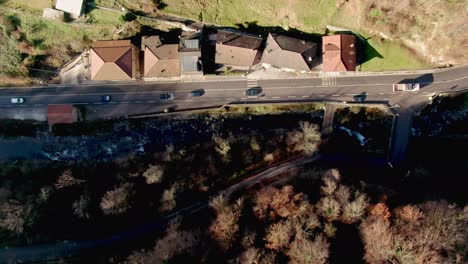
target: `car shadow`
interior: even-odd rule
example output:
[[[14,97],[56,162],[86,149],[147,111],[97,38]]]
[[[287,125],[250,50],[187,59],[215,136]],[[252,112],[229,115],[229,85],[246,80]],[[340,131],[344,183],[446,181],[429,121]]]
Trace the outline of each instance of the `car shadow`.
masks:
[[[353,101],[356,102],[362,102],[366,100],[367,96],[367,92],[363,91],[363,92],[357,95],[353,96]]]

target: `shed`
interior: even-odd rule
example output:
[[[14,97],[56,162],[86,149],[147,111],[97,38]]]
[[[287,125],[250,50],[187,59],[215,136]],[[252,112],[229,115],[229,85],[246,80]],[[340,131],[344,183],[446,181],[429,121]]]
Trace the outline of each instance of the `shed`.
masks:
[[[83,6],[84,0],[56,0],[56,4],[55,7],[56,9],[64,11],[68,13],[74,18],[78,18],[82,13]]]

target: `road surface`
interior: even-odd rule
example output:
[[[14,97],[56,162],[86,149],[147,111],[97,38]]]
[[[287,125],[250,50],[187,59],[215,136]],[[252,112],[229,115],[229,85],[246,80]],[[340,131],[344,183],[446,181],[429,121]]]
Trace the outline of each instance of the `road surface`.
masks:
[[[385,103],[399,106],[397,113],[402,116],[402,121],[397,120],[392,139],[390,160],[396,162],[396,166],[405,158],[409,137],[409,128],[413,114],[421,109],[428,102],[428,98],[442,92],[462,90],[468,87],[468,65],[459,67],[439,70],[429,73],[362,75],[348,76],[331,76],[304,78],[266,79],[254,80],[243,77],[206,79],[198,81],[184,82],[144,83],[118,83],[94,85],[63,86],[19,88],[6,88],[0,89],[0,108],[44,108],[50,104],[92,105],[100,111],[108,111],[108,117],[128,116],[130,114],[141,114],[159,112],[168,107],[178,110],[218,106],[233,103],[264,103],[310,101],[319,101],[352,102],[358,97],[364,97],[364,103]],[[393,92],[392,83],[420,83],[421,90],[413,92]],[[257,86],[263,87],[261,93],[257,96],[246,96],[245,92],[248,87]],[[164,102],[160,100],[160,95],[165,92],[170,92],[174,94],[174,100]],[[20,105],[10,103],[12,97],[21,97],[25,99],[25,103]],[[205,93],[199,97],[190,97],[190,91],[203,89]],[[99,98],[104,95],[110,95],[112,99],[109,103],[102,103]]]

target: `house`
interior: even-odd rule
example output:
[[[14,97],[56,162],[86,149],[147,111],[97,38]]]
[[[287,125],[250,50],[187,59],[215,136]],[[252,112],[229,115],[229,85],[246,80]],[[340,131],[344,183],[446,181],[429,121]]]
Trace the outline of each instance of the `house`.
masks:
[[[356,39],[354,35],[334,35],[332,36],[324,36],[322,39],[323,70],[325,72],[355,71],[356,67]]]
[[[63,104],[65,105],[49,105],[47,114],[48,124],[51,126],[55,124],[70,124],[79,120],[79,112],[77,108],[72,105],[68,104]]]
[[[263,39],[256,36],[225,30],[218,30],[217,34],[216,45],[215,63],[227,67],[243,69],[247,70],[260,62],[262,53],[260,49],[263,41]]]
[[[178,53],[179,51],[179,62],[180,66],[181,76],[198,75],[203,75],[203,71],[201,57],[201,49],[200,45],[199,34],[195,33],[183,32],[180,39]]]
[[[111,41],[95,41],[90,51],[90,58],[89,56],[90,64],[90,78],[93,80],[130,80],[136,78],[137,69],[136,64],[137,66],[138,55],[136,54],[137,50],[134,45],[131,44],[130,40],[113,40]]]
[[[63,11],[69,13],[72,18],[78,18],[82,13],[84,0],[56,0],[56,2],[55,9]]]
[[[315,43],[281,35],[269,33],[262,59],[262,63],[273,66],[302,72],[309,71],[312,65],[317,50],[317,46]]]
[[[175,77],[180,76],[179,48],[179,44],[163,44],[159,36],[151,36],[147,37],[143,36],[142,39],[142,50],[144,53],[144,58],[143,75],[145,78],[166,77]]]

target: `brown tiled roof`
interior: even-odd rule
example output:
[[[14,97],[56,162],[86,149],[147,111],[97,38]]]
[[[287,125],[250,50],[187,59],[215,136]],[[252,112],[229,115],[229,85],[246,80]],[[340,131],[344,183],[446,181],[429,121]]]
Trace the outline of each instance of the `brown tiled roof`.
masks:
[[[323,39],[322,49],[323,57],[323,71],[326,72],[349,71],[354,71],[356,68],[356,40],[354,35],[334,35],[332,36],[325,36],[321,39]]]
[[[259,49],[262,43],[263,39],[258,37],[245,34],[242,34],[234,32],[222,30],[218,30],[217,35],[217,44],[221,44],[248,49],[255,50]]]
[[[315,56],[317,45],[312,42],[308,42],[298,39],[275,34],[269,34],[264,52],[262,58],[262,62],[275,66],[285,68],[301,71],[306,71],[310,70],[310,66]]]
[[[49,125],[56,124],[67,124],[72,123],[74,122],[73,109],[73,105],[67,105],[49,105],[48,108],[48,121]]]
[[[240,66],[244,66],[249,67],[254,65],[260,62],[262,53],[258,50],[261,46],[263,39],[253,36],[222,30],[218,30],[217,35],[215,63],[219,64]]]
[[[144,61],[144,77],[173,77],[180,76],[180,65],[178,53],[178,44],[167,44],[151,49],[148,47],[145,48]]]
[[[97,41],[94,43],[90,53],[91,73],[91,79],[96,80],[128,80],[132,78],[133,66],[133,52],[130,40],[119,40],[115,41]]]

